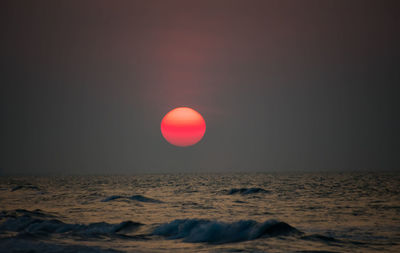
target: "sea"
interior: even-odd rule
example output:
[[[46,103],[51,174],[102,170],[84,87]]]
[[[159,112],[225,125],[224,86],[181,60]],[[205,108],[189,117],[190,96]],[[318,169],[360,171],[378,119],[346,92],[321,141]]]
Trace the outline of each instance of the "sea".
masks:
[[[190,252],[375,252],[400,252],[400,173],[201,173],[197,174],[184,173],[180,174],[155,174],[104,176],[0,176],[0,252],[42,252]]]

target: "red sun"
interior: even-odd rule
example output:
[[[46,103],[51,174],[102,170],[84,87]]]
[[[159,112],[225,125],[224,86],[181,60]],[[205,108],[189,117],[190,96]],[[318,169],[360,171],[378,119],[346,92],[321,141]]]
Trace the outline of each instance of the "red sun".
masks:
[[[203,137],[206,129],[205,121],[201,114],[194,110],[190,108],[186,107],[179,107],[172,110],[165,115],[161,122],[161,132],[164,138],[171,144],[177,146],[184,147],[193,145],[200,141]]]

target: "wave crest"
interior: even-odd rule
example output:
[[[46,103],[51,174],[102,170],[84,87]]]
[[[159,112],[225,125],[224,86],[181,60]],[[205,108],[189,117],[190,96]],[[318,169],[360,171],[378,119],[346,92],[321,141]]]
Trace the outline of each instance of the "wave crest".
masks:
[[[69,233],[71,234],[83,236],[109,235],[124,234],[135,230],[142,225],[141,223],[126,221],[116,224],[111,224],[104,222],[86,224],[71,224],[65,223],[57,219],[51,218],[54,216],[45,216],[45,214],[40,212],[39,214],[35,211],[17,210],[13,212],[2,212],[0,223],[0,232],[10,231],[14,232],[18,232],[21,234],[32,234],[36,235],[59,234]]]
[[[129,196],[112,195],[100,201],[105,202],[107,202],[119,199],[124,199],[133,200],[141,202],[154,203],[162,203],[162,201],[150,198],[140,195],[135,195],[128,197]]]
[[[28,184],[26,185],[18,185],[12,188],[11,191],[12,192],[20,190],[27,190],[40,191],[40,188],[36,186]]]
[[[228,195],[239,194],[245,195],[259,193],[269,193],[271,192],[262,188],[258,188],[254,187],[255,188],[233,188],[228,191]]]
[[[203,242],[218,244],[243,241],[252,240],[263,237],[267,237],[280,236],[294,234],[300,234],[300,231],[286,223],[274,220],[270,220],[260,223],[253,220],[241,220],[236,222],[228,223],[203,219],[180,219],[160,225],[153,230],[153,235],[158,235],[166,237],[169,239],[183,239],[184,242],[190,242],[194,243]]]

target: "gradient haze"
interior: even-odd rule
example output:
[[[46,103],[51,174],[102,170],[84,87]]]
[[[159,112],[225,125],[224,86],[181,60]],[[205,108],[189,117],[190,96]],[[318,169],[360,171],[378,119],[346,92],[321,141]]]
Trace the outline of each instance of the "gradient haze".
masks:
[[[397,1],[254,1],[2,1],[0,9],[1,31],[0,52],[0,173],[34,173],[109,173],[232,171],[374,170],[400,170],[398,84],[400,80],[399,61],[399,9]],[[193,147],[181,148],[170,145],[161,137],[160,120],[170,109],[186,105],[200,112],[206,120],[207,130],[202,141]]]

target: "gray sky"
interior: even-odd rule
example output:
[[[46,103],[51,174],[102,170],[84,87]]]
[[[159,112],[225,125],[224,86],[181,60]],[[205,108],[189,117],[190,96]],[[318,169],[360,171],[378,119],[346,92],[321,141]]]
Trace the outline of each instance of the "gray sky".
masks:
[[[400,82],[399,59],[399,8],[395,1],[294,1],[25,1],[2,1],[0,8],[1,31],[0,52],[0,173],[110,173],[219,171],[388,170],[400,170],[398,86]],[[181,148],[170,145],[160,135],[160,121],[169,110],[179,106],[189,106],[200,112],[206,120],[207,130],[203,140],[193,147]]]

